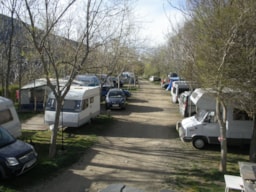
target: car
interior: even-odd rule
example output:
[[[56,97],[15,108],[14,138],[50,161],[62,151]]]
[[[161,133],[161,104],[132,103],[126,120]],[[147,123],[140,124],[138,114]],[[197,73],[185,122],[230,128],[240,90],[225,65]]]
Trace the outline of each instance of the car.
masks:
[[[156,81],[161,81],[161,78],[156,76],[150,76],[149,81],[153,82]]]
[[[194,103],[190,100],[190,96],[192,92],[193,91],[186,91],[182,93],[181,93],[178,99],[179,107],[179,111],[183,118],[184,117],[188,117],[193,115],[196,114],[196,107]]]
[[[126,98],[131,97],[131,95],[130,91],[129,91],[126,89],[122,89],[126,97]]]
[[[101,86],[101,83],[99,79],[96,75],[77,75],[75,78],[75,80],[83,82],[83,86]]]
[[[112,88],[111,90],[110,88],[106,96],[105,101],[105,105],[106,109],[116,109],[114,108],[121,109],[125,109],[126,107],[126,96],[123,90],[118,88]]]
[[[21,175],[22,174],[29,170],[36,165],[38,155],[36,151],[32,145],[21,140],[14,138],[7,130],[2,127],[0,127],[0,178],[3,179]]]

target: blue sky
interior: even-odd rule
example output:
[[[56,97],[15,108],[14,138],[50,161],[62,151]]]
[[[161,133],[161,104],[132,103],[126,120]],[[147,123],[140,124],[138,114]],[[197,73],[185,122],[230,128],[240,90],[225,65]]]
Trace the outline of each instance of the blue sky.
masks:
[[[182,23],[182,19],[183,19],[181,12],[176,9],[172,8],[168,3],[167,0],[137,0],[136,3],[135,7],[136,17],[139,18],[142,23],[140,30],[140,35],[142,38],[146,38],[148,46],[155,46],[160,45],[166,42],[167,39],[166,36],[168,33],[172,33],[172,27],[173,25],[176,29],[177,27],[177,23]],[[175,5],[176,5],[185,1],[183,0],[171,0],[171,2]]]

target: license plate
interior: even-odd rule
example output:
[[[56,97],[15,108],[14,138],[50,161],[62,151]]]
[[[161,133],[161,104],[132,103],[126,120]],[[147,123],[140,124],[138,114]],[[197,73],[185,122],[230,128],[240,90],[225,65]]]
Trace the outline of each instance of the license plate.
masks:
[[[113,104],[113,107],[119,107],[119,104]]]

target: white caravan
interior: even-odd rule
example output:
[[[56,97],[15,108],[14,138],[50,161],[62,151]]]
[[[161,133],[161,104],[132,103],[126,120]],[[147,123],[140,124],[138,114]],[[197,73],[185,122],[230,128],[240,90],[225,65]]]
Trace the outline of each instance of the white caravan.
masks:
[[[213,91],[209,91],[202,89],[196,89],[192,94],[190,100],[196,105],[198,109],[198,113],[191,117],[185,118],[177,123],[176,128],[182,141],[188,142],[192,142],[193,146],[198,149],[204,148],[206,144],[219,144],[220,134],[220,130],[219,125],[216,118],[215,105],[215,99]],[[252,136],[253,126],[253,120],[249,117],[245,111],[242,111],[232,105],[227,105],[226,136],[228,144],[249,144]]]
[[[78,127],[86,123],[91,121],[91,119],[95,118],[100,112],[100,87],[71,86],[69,91],[65,97],[63,106],[60,115],[60,119],[59,124],[68,127]],[[55,96],[50,92],[46,105],[45,114],[45,123],[50,125],[54,124],[55,120],[55,115],[56,105]]]
[[[16,138],[21,136],[21,124],[19,119],[15,108],[12,101],[10,99],[3,97],[0,96],[0,126],[6,129],[11,134]]]
[[[171,99],[173,103],[178,103],[178,101],[180,94],[186,91],[192,91],[199,86],[193,82],[189,81],[174,81],[172,86],[171,89],[171,97],[172,97]]]

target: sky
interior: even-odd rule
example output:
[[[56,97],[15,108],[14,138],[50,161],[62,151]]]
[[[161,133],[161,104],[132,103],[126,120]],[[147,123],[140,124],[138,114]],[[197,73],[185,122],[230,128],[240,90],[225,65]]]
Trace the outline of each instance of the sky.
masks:
[[[175,29],[179,25],[183,23],[184,19],[181,12],[176,9],[172,7],[168,4],[167,0],[138,0],[135,7],[135,13],[137,18],[140,18],[142,24],[141,24],[139,36],[146,39],[146,44],[153,47],[161,45],[167,42],[167,34],[173,34],[172,25]],[[170,0],[176,6],[185,1],[183,0]]]

